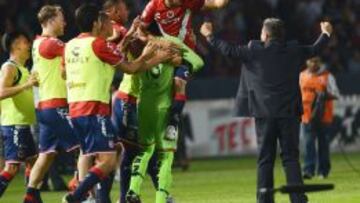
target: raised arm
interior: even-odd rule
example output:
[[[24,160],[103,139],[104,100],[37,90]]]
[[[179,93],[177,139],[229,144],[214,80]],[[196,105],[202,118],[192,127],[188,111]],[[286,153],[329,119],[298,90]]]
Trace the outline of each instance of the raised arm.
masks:
[[[131,43],[133,36],[138,28],[140,27],[141,23],[140,16],[137,16],[133,21],[133,22],[130,28],[124,37],[119,44],[118,47],[119,48],[121,52],[126,52],[127,48],[129,44],[130,43]]]
[[[302,48],[305,60],[306,59],[313,57],[317,55],[325,48],[328,43],[330,39],[330,37],[333,31],[333,29],[332,25],[328,22],[321,22],[320,24],[322,32],[318,39],[317,40],[313,45],[303,46]]]
[[[32,74],[29,78],[28,81],[20,85],[13,85],[15,79],[17,74],[17,68],[9,63],[2,67],[0,81],[0,100],[8,98],[13,96],[33,86],[37,83],[36,77]]]
[[[203,9],[219,9],[224,7],[228,4],[230,0],[205,0]]]
[[[204,4],[203,9],[219,9],[225,7],[229,2],[229,0],[204,0]]]
[[[232,57],[236,57],[244,59],[247,59],[249,56],[249,50],[247,46],[243,46],[232,44],[229,43],[222,40],[216,39],[213,34],[213,27],[211,23],[207,22],[205,22],[201,27],[200,33],[206,38],[210,45],[212,47],[220,51],[223,55]]]

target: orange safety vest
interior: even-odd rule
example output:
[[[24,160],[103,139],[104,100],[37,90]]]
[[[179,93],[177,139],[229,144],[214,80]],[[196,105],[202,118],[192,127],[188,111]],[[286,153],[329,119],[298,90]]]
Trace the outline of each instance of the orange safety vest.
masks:
[[[316,92],[325,92],[327,89],[328,78],[330,73],[327,71],[325,71],[319,74],[315,74],[308,72],[310,71],[304,70],[300,75],[300,88],[301,88],[303,108],[304,112],[302,116],[302,122],[306,124],[310,122],[312,113],[312,105],[314,101],[316,96]],[[328,124],[332,123],[333,119],[333,100],[327,100],[325,103],[325,107],[324,114],[322,120],[323,123]]]

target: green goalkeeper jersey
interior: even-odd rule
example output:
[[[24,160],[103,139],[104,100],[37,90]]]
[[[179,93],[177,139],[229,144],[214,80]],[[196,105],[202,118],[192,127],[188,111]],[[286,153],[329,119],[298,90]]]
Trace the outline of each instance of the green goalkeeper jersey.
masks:
[[[172,102],[173,96],[174,66],[173,68],[171,64],[159,64],[159,65],[139,75],[139,105],[144,104],[149,107],[153,110],[158,109],[165,109],[170,107]],[[196,54],[193,50],[188,47],[178,38],[167,35],[161,38],[174,42],[179,45],[181,49],[183,60],[187,62],[192,65],[192,71],[197,72],[203,67],[204,63],[200,56]]]

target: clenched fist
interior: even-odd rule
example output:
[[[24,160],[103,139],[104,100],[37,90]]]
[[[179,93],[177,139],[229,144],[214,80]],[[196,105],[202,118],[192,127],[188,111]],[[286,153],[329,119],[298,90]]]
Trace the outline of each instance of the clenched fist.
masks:
[[[320,23],[321,29],[323,34],[324,33],[330,36],[332,34],[333,30],[333,29],[332,25],[328,22],[322,22]]]

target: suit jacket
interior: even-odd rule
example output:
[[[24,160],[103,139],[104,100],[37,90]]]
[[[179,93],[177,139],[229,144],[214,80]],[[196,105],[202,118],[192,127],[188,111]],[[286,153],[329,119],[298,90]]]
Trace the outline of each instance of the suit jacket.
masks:
[[[219,50],[222,54],[233,57],[240,57],[243,61],[245,65],[241,74],[240,84],[236,99],[236,116],[253,117],[257,117],[262,118],[266,117],[279,118],[300,117],[302,113],[302,107],[301,94],[299,84],[299,76],[302,69],[301,67],[305,60],[313,56],[316,56],[329,40],[329,37],[323,33],[313,45],[300,45],[295,41],[284,42],[272,41],[265,43],[259,41],[253,40],[246,46],[233,45],[211,36],[209,41],[211,46]]]

